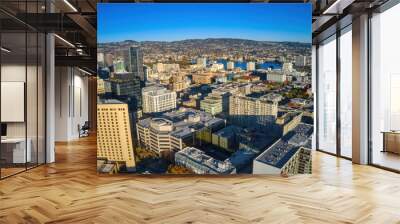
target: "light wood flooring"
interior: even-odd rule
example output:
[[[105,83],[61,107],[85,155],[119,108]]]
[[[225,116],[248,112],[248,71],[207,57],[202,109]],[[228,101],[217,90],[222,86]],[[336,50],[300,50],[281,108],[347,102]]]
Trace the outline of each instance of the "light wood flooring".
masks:
[[[380,223],[400,223],[400,175],[369,166],[354,165],[349,161],[318,152],[313,153],[313,175],[299,175],[286,178],[278,176],[227,176],[221,177],[181,176],[98,176],[95,169],[96,163],[96,137],[90,137],[75,142],[57,144],[56,153],[56,163],[39,167],[21,174],[0,181],[0,223],[165,223],[210,223],[214,224],[237,223]]]
[[[376,150],[373,155],[373,163],[378,165],[386,167],[397,170],[400,170],[400,155],[398,154],[393,153],[389,152],[383,152]]]

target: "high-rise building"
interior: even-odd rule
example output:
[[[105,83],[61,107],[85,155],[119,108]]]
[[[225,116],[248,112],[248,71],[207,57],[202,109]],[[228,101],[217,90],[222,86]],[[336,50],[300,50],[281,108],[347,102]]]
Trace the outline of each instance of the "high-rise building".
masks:
[[[230,61],[228,62],[227,63],[227,70],[233,70],[234,68],[234,62]]]
[[[200,108],[204,111],[213,115],[215,115],[221,113],[223,110],[223,101],[222,96],[215,94],[210,94],[202,100],[200,102]]]
[[[162,112],[174,109],[176,108],[176,96],[177,98],[176,92],[165,89],[167,88],[156,86],[150,86],[142,89],[142,93],[143,111],[145,113],[151,113]]]
[[[177,73],[179,74],[175,74],[171,77],[173,78],[169,80],[169,87],[172,91],[179,92],[189,87],[190,85],[190,80],[188,79],[184,73]]]
[[[129,50],[129,58],[130,72],[134,73],[133,74],[133,76],[139,77],[141,81],[146,81],[143,69],[143,55],[141,49],[138,47],[130,47]]]
[[[97,80],[97,94],[101,95],[102,94],[111,93],[112,89],[111,88],[111,84],[108,80],[98,79]]]
[[[105,63],[105,57],[104,53],[100,52],[98,52],[97,55],[97,64],[102,67],[104,67]]]
[[[151,68],[147,66],[143,66],[144,76],[145,80],[148,80],[152,73],[152,69]]]
[[[237,95],[233,95],[230,97],[229,108],[229,114],[231,121],[235,124],[242,126],[250,127],[259,126],[264,126],[269,125],[274,123],[277,116],[278,110],[278,104],[282,97],[278,94],[271,93],[266,95],[256,94],[255,93],[248,96]]]
[[[287,75],[282,72],[272,71],[268,71],[267,74],[267,81],[276,82],[283,82],[287,81]]]
[[[276,120],[276,131],[278,135],[278,136],[282,136],[287,134],[287,133],[295,128],[301,123],[303,115],[303,112],[292,111],[288,112],[284,111],[280,111]]]
[[[283,64],[282,69],[282,70],[284,74],[288,74],[292,72],[293,70],[293,64],[291,62],[287,62]]]
[[[307,62],[307,57],[302,55],[300,55],[296,57],[295,64],[297,66],[302,66],[300,67],[306,66]]]
[[[196,63],[197,65],[203,68],[205,68],[207,65],[207,59],[205,58],[197,58]]]
[[[254,71],[255,69],[255,62],[247,62],[246,66],[246,70],[249,71]]]
[[[114,62],[114,71],[118,73],[122,73],[126,72],[125,68],[125,64],[123,59],[121,58],[117,58]]]
[[[212,134],[212,144],[217,146],[227,151],[234,152],[238,149],[239,143],[239,138],[238,134],[244,131],[243,130],[243,129],[238,126],[232,125],[230,125]]]
[[[160,157],[171,158],[173,154],[194,143],[197,138],[201,141],[205,141],[209,140],[211,144],[211,133],[208,132],[217,131],[225,126],[225,120],[218,118],[214,118],[209,114],[202,111],[186,108],[182,108],[179,110],[165,113],[158,117],[139,120],[137,124],[137,134],[140,145],[144,148],[153,151]],[[210,140],[203,137],[209,135]]]
[[[142,106],[142,105],[141,82],[139,78],[140,77],[133,76],[132,73],[128,73],[124,72],[126,73],[114,73],[114,77],[110,80],[111,82],[112,93],[116,95],[117,96],[127,96],[127,102],[129,105],[131,110],[135,111],[139,110]]]
[[[107,65],[108,67],[113,65],[113,55],[108,53],[104,55],[106,56],[105,57],[104,59],[106,67]]]
[[[97,129],[97,158],[124,164],[128,170],[135,170],[135,163],[134,152],[131,134],[131,128],[129,118],[128,105],[116,100],[108,100],[97,105],[97,120],[98,124]]]
[[[257,157],[253,162],[253,174],[296,174],[300,173],[307,174],[311,173],[311,149],[310,151],[313,126],[308,124],[300,123],[292,130],[287,133],[287,134],[272,145]]]

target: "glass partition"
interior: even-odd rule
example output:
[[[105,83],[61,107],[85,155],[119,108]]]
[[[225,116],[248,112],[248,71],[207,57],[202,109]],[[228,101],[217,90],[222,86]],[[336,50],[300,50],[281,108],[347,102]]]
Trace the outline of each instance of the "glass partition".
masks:
[[[1,92],[0,103],[1,138],[0,151],[0,179],[4,178],[37,166],[41,164],[45,163],[45,71],[44,67],[46,58],[45,47],[46,42],[45,38],[45,34],[17,19],[11,14],[0,12],[0,45],[1,49],[0,66],[0,88]],[[43,1],[36,1],[32,2],[20,1],[16,5],[16,1],[1,1],[0,7],[10,9],[16,10],[18,16],[23,16],[25,12],[32,13],[39,13],[43,11]]]
[[[1,146],[1,169],[2,178],[26,170],[26,163],[31,161],[30,141],[27,144],[26,106],[27,72],[26,59],[27,61],[26,32],[3,33],[1,35],[2,56],[1,59],[1,122],[2,129]]]

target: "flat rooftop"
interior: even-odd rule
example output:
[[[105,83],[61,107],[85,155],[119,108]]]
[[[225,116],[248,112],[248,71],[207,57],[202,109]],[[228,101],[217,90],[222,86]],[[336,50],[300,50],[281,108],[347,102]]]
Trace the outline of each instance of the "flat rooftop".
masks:
[[[114,99],[99,99],[98,102],[98,104],[125,104],[127,103]]]
[[[209,114],[203,111],[197,110],[190,108],[184,108],[182,109],[164,113],[158,117],[150,118],[143,119],[138,121],[138,125],[143,126],[141,127],[149,128],[152,121],[158,120],[161,122],[167,121],[172,123],[173,127],[173,131],[169,134],[177,138],[184,138],[192,134],[192,133],[205,127],[210,127],[226,122],[222,119],[213,117]]]
[[[298,148],[291,145],[281,140],[278,140],[278,141],[263,153],[256,159],[258,161],[278,168],[282,168],[290,159],[293,155],[297,152]]]
[[[216,173],[229,173],[233,171],[235,169],[229,160],[221,161],[213,158],[201,150],[193,147],[187,147],[182,150],[176,153],[186,157],[200,165],[204,166],[213,171]]]
[[[310,147],[311,143],[310,139],[312,135],[313,131],[313,125],[301,123],[299,125],[287,134],[277,141],[257,157],[255,160],[278,168],[282,168],[301,147]]]
[[[239,133],[244,130],[242,128],[234,125],[230,125],[214,133],[216,135],[223,137],[229,137]]]

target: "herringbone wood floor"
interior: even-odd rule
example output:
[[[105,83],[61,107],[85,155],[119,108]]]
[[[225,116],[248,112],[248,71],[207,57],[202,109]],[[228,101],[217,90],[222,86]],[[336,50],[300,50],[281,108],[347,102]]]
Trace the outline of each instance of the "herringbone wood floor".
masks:
[[[144,176],[97,176],[95,169],[96,146],[95,137],[65,144],[57,144],[57,163],[43,166],[19,175],[0,181],[0,223],[175,223],[326,223],[400,223],[400,175],[367,166],[352,165],[351,162],[318,152],[313,154],[313,175],[300,175],[287,178],[275,176],[180,177],[172,176],[162,177]]]

